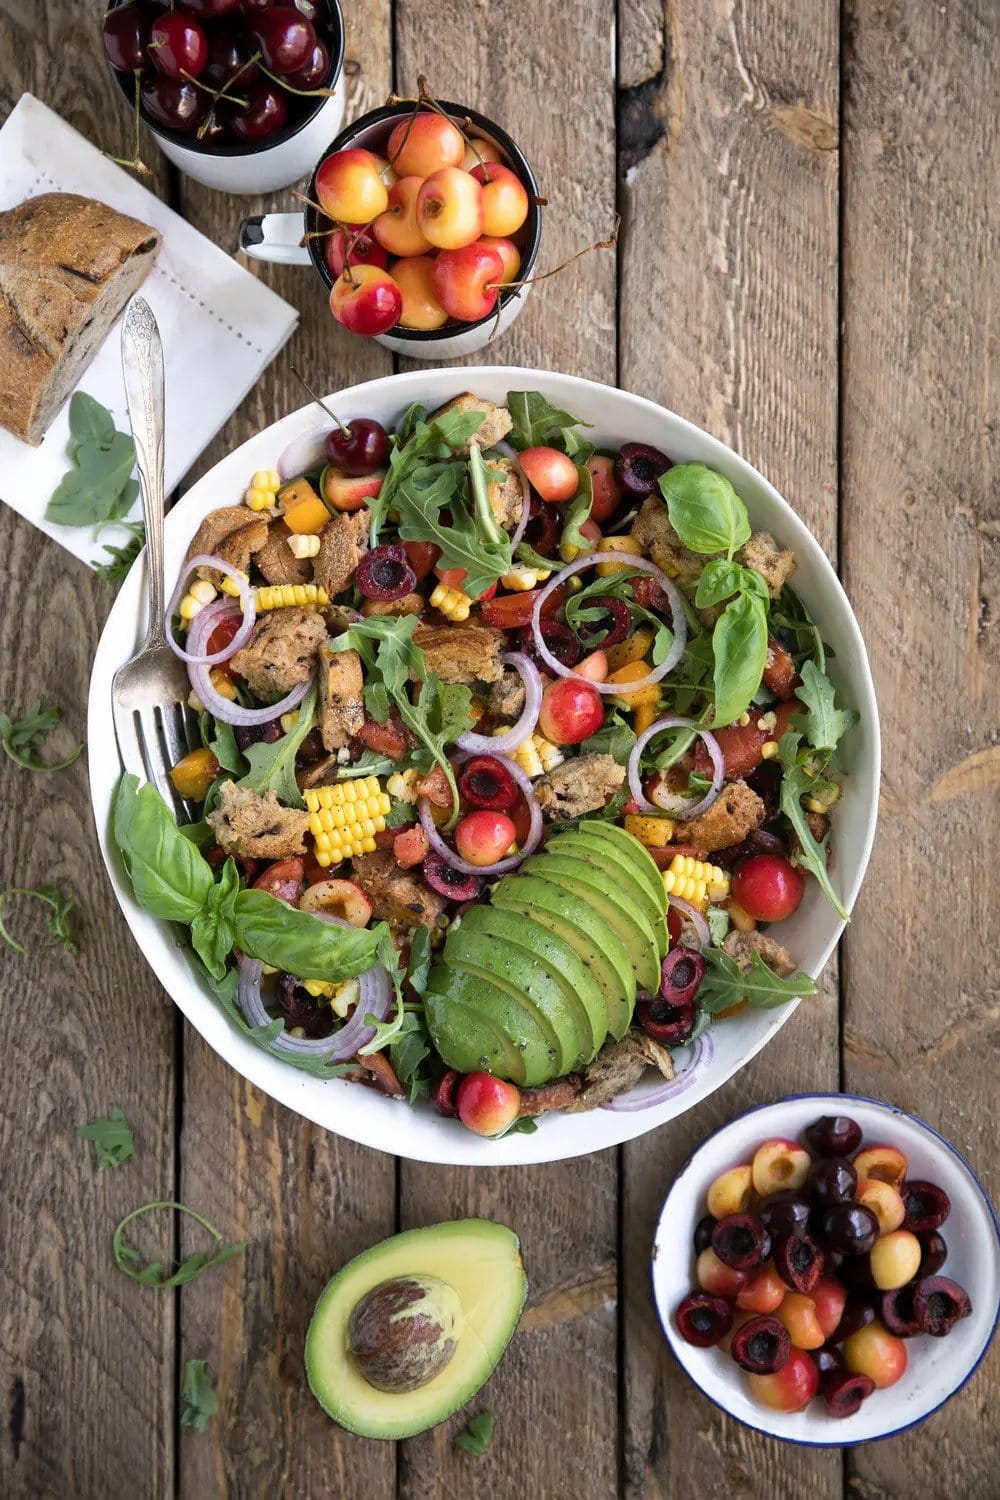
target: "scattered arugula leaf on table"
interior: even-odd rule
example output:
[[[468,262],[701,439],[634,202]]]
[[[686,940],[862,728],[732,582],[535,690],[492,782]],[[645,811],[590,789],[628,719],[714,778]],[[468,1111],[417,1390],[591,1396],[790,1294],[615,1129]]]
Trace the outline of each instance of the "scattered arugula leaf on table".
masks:
[[[262,741],[250,744],[244,754],[250,768],[237,784],[265,797],[272,788],[282,804],[296,808],[305,807],[295,775],[295,763],[297,752],[312,728],[315,718],[318,690],[314,679],[300,707],[296,724],[272,744]]]
[[[108,1117],[96,1117],[77,1129],[77,1137],[93,1142],[99,1170],[118,1167],[135,1157],[133,1133],[123,1112],[118,1106],[112,1106]]]
[[[93,569],[103,581],[119,586],[124,580],[145,544],[145,532],[143,522],[121,522],[130,534],[130,538],[123,547],[118,547],[105,543],[102,549],[110,555],[107,562],[92,560]]]
[[[0,913],[6,898],[19,896],[39,900],[48,908],[45,913],[45,923],[49,938],[46,947],[61,947],[72,955],[78,951],[71,916],[75,903],[74,899],[66,897],[55,885],[50,884],[37,888],[26,888],[12,887],[0,892]],[[0,915],[0,938],[16,951],[22,953],[29,952],[26,946],[15,940],[5,925]]]
[[[200,1433],[205,1433],[209,1420],[218,1410],[218,1400],[207,1369],[206,1360],[189,1358],[186,1362],[181,1395],[184,1403],[179,1425],[193,1428]]]
[[[244,1251],[246,1247],[245,1240],[226,1244],[223,1233],[196,1211],[179,1202],[158,1200],[143,1205],[126,1215],[116,1227],[112,1240],[114,1263],[121,1272],[141,1284],[161,1289],[166,1289],[188,1284],[205,1270],[223,1263]],[[198,1223],[217,1243],[217,1249],[195,1251],[178,1264],[165,1260],[146,1262],[140,1252],[126,1240],[125,1231],[132,1222],[160,1209],[184,1214]]]
[[[454,1445],[472,1456],[478,1457],[486,1453],[491,1444],[494,1432],[495,1421],[493,1412],[487,1408],[468,1419],[466,1425],[452,1437]]]
[[[69,408],[70,438],[68,449],[73,465],[60,482],[48,503],[45,514],[48,521],[67,526],[98,526],[123,519],[132,508],[139,493],[138,483],[132,476],[136,458],[134,442],[130,435],[116,430],[110,412],[84,391],[76,391],[71,399]]]
[[[765,963],[759,952],[753,951],[749,970],[744,972],[731,956],[714,947],[706,947],[703,952],[707,967],[698,995],[698,1006],[713,1014],[746,1000],[753,1008],[771,1008],[794,999],[814,996],[817,992],[815,982],[802,971],[783,979]]]
[[[7,755],[18,764],[28,769],[40,771],[58,771],[66,768],[78,758],[84,748],[83,743],[58,762],[45,762],[39,757],[44,742],[60,721],[61,709],[55,706],[42,710],[40,699],[31,705],[22,720],[15,720],[5,713],[0,713],[0,740]]]

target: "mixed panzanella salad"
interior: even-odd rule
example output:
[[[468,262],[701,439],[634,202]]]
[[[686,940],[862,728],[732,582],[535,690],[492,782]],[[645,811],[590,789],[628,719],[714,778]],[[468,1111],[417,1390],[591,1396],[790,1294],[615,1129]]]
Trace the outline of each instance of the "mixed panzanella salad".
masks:
[[[185,923],[219,1001],[258,1044],[316,1075],[352,1077],[412,1102],[429,1095],[439,1111],[488,1136],[529,1128],[541,1112],[657,1103],[675,1073],[671,1050],[693,1042],[715,1018],[747,1005],[771,1007],[816,991],[781,941],[780,930],[813,880],[844,917],[829,866],[830,815],[841,793],[832,758],[857,715],[836,705],[822,638],[790,584],[796,557],[750,525],[745,505],[724,475],[637,442],[599,449],[583,423],[533,392],[510,392],[505,407],[465,393],[434,413],[411,406],[391,432],[363,415],[300,439],[251,481],[243,502],[209,513],[193,539],[168,612],[168,634],[188,666],[201,743],[172,769],[181,824],[152,787],[123,779],[114,828],[139,903],[158,916]],[[661,1082],[623,1100],[648,1069]]]

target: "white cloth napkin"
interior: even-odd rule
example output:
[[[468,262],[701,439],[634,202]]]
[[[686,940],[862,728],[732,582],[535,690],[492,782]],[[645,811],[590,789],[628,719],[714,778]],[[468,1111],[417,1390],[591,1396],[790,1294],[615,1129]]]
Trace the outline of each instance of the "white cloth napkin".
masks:
[[[166,396],[165,477],[167,494],[175,487],[291,335],[299,314],[290,306],[114,163],[39,100],[24,93],[0,131],[0,210],[43,192],[65,191],[95,198],[158,229],[164,238],[157,260],[141,291],[156,315],[164,347]],[[108,527],[95,542],[92,529],[55,525],[43,518],[47,501],[70,463],[66,450],[69,433],[68,402],[52,423],[40,447],[34,449],[0,428],[0,498],[83,561],[107,561],[103,543],[121,544],[127,534],[119,527]],[[119,319],[77,386],[109,408],[119,429],[129,431],[121,368]]]

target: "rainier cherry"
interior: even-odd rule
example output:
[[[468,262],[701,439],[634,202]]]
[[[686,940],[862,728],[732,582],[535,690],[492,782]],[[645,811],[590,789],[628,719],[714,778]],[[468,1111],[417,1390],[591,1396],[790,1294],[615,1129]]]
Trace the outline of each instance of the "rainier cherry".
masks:
[[[446,117],[435,112],[421,111],[412,116],[408,115],[395,126],[389,138],[387,152],[389,161],[400,176],[412,175],[425,178],[444,168],[461,166],[466,148],[461,132]]]
[[[384,269],[388,269],[388,253],[371,235],[339,228],[325,237],[323,249],[324,259],[334,279],[342,274],[346,260],[352,265],[372,264]]]
[[[467,322],[475,322],[489,315],[495,308],[503,270],[501,259],[497,252],[478,242],[457,249],[441,251],[434,259],[433,287],[436,298],[450,317]]]
[[[385,211],[389,202],[388,190],[379,173],[379,161],[368,151],[358,148],[348,148],[326,157],[317,170],[315,188],[320,205],[327,216],[342,223],[356,225],[365,224]]]
[[[500,237],[494,237],[483,235],[478,242],[478,245],[495,250],[500,257],[503,266],[502,283],[508,285],[516,280],[521,266],[521,256],[520,251],[514,241],[508,238]]]
[[[516,831],[512,819],[503,812],[483,809],[469,813],[460,819],[455,830],[455,841],[459,854],[469,863],[477,866],[488,867],[501,860],[514,842]]]
[[[500,148],[490,141],[479,137],[472,137],[466,145],[462,159],[459,165],[465,170],[469,171],[485,162],[503,162],[503,156]]]
[[[411,176],[399,178],[389,190],[387,209],[373,222],[372,231],[378,243],[395,256],[406,257],[422,255],[432,248],[417,223],[417,199],[423,179]]]
[[[325,469],[322,478],[323,500],[337,511],[354,512],[363,509],[367,500],[377,496],[385,477],[385,470],[378,470],[363,476],[352,476],[331,465]]]
[[[399,288],[389,273],[374,265],[360,265],[341,275],[334,284],[330,297],[331,310],[335,319],[352,332],[372,337],[385,332],[398,323],[402,311],[403,301]]]
[[[817,1392],[819,1384],[819,1373],[814,1362],[805,1351],[793,1347],[785,1366],[777,1373],[765,1375],[751,1374],[748,1379],[752,1395],[771,1408],[786,1412],[798,1412],[804,1410]]]
[[[446,167],[435,172],[423,182],[417,197],[417,218],[420,229],[430,245],[440,249],[451,250],[470,245],[478,239],[483,230],[483,197],[481,185],[469,174],[456,167]]]
[[[579,744],[597,731],[604,722],[604,709],[600,694],[590,682],[576,676],[555,680],[544,691],[539,718],[540,731],[553,743],[560,745]]]
[[[434,280],[434,260],[431,256],[421,255],[398,260],[393,269],[393,275],[403,297],[403,309],[400,320],[400,326],[415,329],[435,329],[441,327],[448,319],[448,314],[437,299]]]
[[[573,498],[579,487],[579,470],[567,455],[552,447],[539,446],[523,450],[519,456],[520,465],[525,475],[542,500],[555,504],[562,503]]]
[[[473,167],[471,174],[482,186],[483,222],[483,232],[492,236],[508,236],[516,232],[524,224],[529,208],[528,194],[520,180],[509,167],[502,164],[491,164]]]
[[[459,1118],[467,1128],[482,1136],[496,1136],[509,1128],[517,1117],[520,1104],[520,1093],[515,1085],[482,1072],[476,1072],[463,1077],[455,1093],[455,1104]]]

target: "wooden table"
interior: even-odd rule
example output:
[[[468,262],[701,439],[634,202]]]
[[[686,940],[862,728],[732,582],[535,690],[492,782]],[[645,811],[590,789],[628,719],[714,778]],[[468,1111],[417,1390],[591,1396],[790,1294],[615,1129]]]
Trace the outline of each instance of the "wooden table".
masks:
[[[594,253],[534,293],[514,331],[485,358],[580,373],[659,399],[734,446],[773,479],[838,563],[867,640],[880,696],[885,760],[880,830],[872,866],[837,967],[766,1052],[709,1101],[652,1137],[568,1165],[477,1173],[401,1163],[323,1133],[247,1086],[179,1019],[128,935],[100,866],[82,762],[59,776],[30,775],[0,756],[0,886],[57,882],[76,893],[83,923],[80,956],[3,954],[4,1073],[0,1273],[0,1494],[63,1500],[370,1497],[532,1496],[896,1500],[999,1496],[1000,1368],[995,1354],[957,1401],[915,1434],[847,1453],[808,1451],[752,1436],[701,1399],[667,1355],[650,1306],[647,1263],[654,1215],[674,1171],[699,1140],[748,1105],[794,1091],[843,1087],[897,1101],[948,1133],[997,1189],[995,1048],[1000,1024],[995,955],[1000,703],[1000,507],[996,498],[998,265],[997,177],[1000,16],[992,0],[669,0],[566,0],[491,7],[447,0],[348,0],[349,118],[425,73],[439,94],[482,106],[520,139],[550,199],[543,260],[550,265],[624,221],[618,253]],[[302,1339],[317,1291],[342,1260],[399,1227],[481,1213],[518,1227],[532,1279],[531,1308],[485,1399],[498,1415],[495,1444],[478,1462],[452,1448],[457,1422],[395,1448],[353,1438],[329,1423],[306,1391]],[[35,698],[63,705],[70,730],[82,735],[90,661],[113,592],[5,509],[0,515],[4,575],[0,707],[21,712]],[[109,151],[125,149],[129,125],[103,68],[96,5],[75,0],[0,0],[0,117],[29,88]],[[388,354],[337,330],[308,276],[289,269],[267,279],[303,310],[299,332],[204,457],[199,470],[301,401],[291,362],[328,390],[392,370]],[[174,1294],[137,1287],[112,1267],[109,1229],[134,1205],[176,1195],[250,1242],[246,1257]],[[157,189],[226,248],[247,205],[177,179],[148,144]],[[117,1103],[136,1125],[137,1159],[99,1177],[74,1127]],[[187,1357],[208,1359],[221,1407],[204,1437],[179,1426],[179,1377]]]

